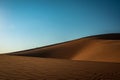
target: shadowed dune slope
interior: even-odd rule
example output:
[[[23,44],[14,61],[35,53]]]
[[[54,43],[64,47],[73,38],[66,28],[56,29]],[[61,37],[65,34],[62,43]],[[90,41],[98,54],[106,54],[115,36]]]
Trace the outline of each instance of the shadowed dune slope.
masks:
[[[18,56],[0,55],[0,80],[119,80],[120,78],[120,63],[99,62],[81,61],[65,60],[61,59],[57,59],[41,58],[32,57]]]
[[[10,55],[29,56],[34,57],[53,58],[64,59],[81,60],[93,61],[97,61],[114,62],[120,62],[120,33],[115,33],[117,34],[113,33],[115,34],[106,34],[94,36],[91,36],[79,39],[66,42],[57,44],[44,47],[34,49],[23,51],[18,52],[10,53]]]

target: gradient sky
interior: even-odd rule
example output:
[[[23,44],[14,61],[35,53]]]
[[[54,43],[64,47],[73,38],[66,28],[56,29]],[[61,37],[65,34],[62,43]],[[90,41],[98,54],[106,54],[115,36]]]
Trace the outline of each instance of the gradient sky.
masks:
[[[12,52],[22,50],[34,48],[52,44],[62,42],[79,38],[87,36],[92,35],[107,33],[120,33],[120,0],[0,0],[0,53]]]

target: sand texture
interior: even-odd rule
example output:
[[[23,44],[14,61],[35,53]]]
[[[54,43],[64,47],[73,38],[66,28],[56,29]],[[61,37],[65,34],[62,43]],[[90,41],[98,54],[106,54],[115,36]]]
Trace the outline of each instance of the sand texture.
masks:
[[[99,62],[81,61],[64,60],[58,59],[51,59],[39,58],[29,57],[15,56],[11,56],[1,55],[0,58],[0,80],[120,80],[120,63]]]

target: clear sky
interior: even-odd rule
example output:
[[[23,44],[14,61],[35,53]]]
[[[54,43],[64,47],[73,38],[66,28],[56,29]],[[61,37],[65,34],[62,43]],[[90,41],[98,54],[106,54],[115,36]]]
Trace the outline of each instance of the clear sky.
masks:
[[[62,42],[79,38],[87,36],[92,35],[107,33],[120,33],[120,0],[0,0],[0,53],[12,52],[22,50],[34,48],[52,44]]]

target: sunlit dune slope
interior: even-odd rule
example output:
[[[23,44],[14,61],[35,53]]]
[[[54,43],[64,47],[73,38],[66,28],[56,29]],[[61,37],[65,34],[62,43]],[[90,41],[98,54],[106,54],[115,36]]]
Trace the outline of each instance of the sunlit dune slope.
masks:
[[[30,57],[20,56],[16,56],[0,55],[0,80],[119,80],[120,78],[120,63],[99,62],[81,61],[66,60],[60,59],[54,59],[44,58]]]
[[[66,42],[58,44],[48,46],[34,49],[23,51],[18,52],[10,53],[10,55],[14,55],[27,56],[37,57],[50,58],[69,59],[76,60],[82,60],[93,61],[97,61],[114,62],[120,62],[120,33],[115,33],[117,34],[113,33],[115,34],[107,34],[92,36],[87,37],[79,39]]]

